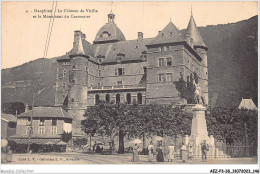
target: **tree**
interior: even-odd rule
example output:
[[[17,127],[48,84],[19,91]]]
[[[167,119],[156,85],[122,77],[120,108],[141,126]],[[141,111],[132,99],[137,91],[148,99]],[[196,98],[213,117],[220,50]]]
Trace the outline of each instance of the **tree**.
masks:
[[[163,136],[183,135],[190,134],[192,115],[185,112],[182,107],[174,107],[170,105],[158,105],[154,104],[148,105],[140,105],[136,104],[130,105],[119,103],[115,104],[111,104],[103,102],[98,103],[100,104],[88,108],[85,115],[86,119],[82,121],[82,129],[87,133],[93,133],[93,135],[96,133],[103,134],[110,137],[111,143],[111,149],[115,148],[114,147],[114,140],[115,136],[119,136],[119,144],[118,153],[124,153],[124,138],[126,135],[130,138],[143,137],[144,143],[146,136],[150,136],[154,135]]]
[[[72,139],[72,132],[69,133],[64,131],[62,135],[62,139],[61,137],[62,141],[63,141],[67,143]]]
[[[258,128],[257,121],[257,111],[253,110],[249,110],[243,109],[233,108],[215,107],[209,111],[210,113],[207,112],[206,117],[207,122],[207,126],[209,134],[213,135],[216,139],[224,141],[227,145],[231,145],[235,142],[237,142],[241,144],[249,145],[253,143],[254,145],[257,141],[257,132]]]
[[[180,95],[181,98],[183,98],[187,99],[187,101],[190,105],[190,103],[194,103],[194,97],[195,87],[193,83],[193,79],[192,75],[188,76],[187,79],[187,83],[184,79],[182,73],[179,75],[181,76],[178,81],[173,82],[173,83],[175,86]],[[195,74],[194,75],[197,79],[197,74]]]
[[[93,134],[98,133],[106,135],[110,137],[110,139],[111,155],[114,151],[115,145],[114,141],[115,135],[116,137],[119,133],[119,153],[124,153],[124,136],[126,133],[127,127],[127,123],[129,119],[126,115],[127,113],[127,105],[121,103],[113,104],[102,102],[100,102],[100,103],[92,107],[88,108],[85,115],[86,119],[81,122],[82,124],[82,129],[87,133]]]

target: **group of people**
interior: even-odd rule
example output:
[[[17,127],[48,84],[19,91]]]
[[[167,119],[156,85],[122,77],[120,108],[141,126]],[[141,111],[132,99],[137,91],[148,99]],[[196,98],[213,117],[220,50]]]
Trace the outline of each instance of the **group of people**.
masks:
[[[100,153],[104,152],[103,151],[103,144],[97,144],[95,143],[93,147],[93,152]]]
[[[156,156],[156,161],[159,162],[164,162],[164,157],[162,145],[162,141],[159,141],[158,143],[158,147],[156,150],[155,148],[152,141],[151,141],[149,146],[148,147],[148,161],[151,162],[153,161],[155,156]],[[184,163],[187,159],[191,160],[193,155],[193,150],[192,145],[188,145],[187,148],[184,142],[181,148],[181,158]],[[207,152],[209,151],[209,147],[205,140],[204,140],[201,145],[202,159],[203,163],[207,161]],[[133,148],[133,154],[132,161],[134,162],[138,162],[139,160],[139,155],[140,149],[138,145],[139,144],[135,144]],[[168,162],[172,162],[175,159],[174,154],[175,150],[173,145],[169,145],[171,146],[168,146],[168,155],[167,153]]]
[[[164,155],[163,153],[162,142],[160,141],[159,140],[158,147],[156,150],[155,148],[152,141],[151,141],[149,146],[148,147],[148,161],[151,162],[153,161],[155,156],[156,156],[156,161],[160,162],[164,162]],[[138,162],[139,160],[139,156],[138,152],[140,151],[138,144],[134,144],[136,145],[133,148],[133,156],[132,161],[134,162]],[[174,159],[174,146],[172,145],[170,146],[168,146],[168,162],[171,161],[171,163]]]

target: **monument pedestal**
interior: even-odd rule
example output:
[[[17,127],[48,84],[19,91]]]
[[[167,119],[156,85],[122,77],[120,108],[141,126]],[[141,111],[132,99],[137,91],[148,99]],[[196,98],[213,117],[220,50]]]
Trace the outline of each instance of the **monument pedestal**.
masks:
[[[204,139],[205,141],[206,139],[207,144],[210,144],[210,139],[208,135],[207,127],[206,123],[205,114],[206,108],[203,106],[199,104],[196,104],[193,108],[192,106],[192,110],[194,114],[193,116],[192,123],[191,131],[190,140],[189,142],[196,146],[200,145]]]
[[[214,146],[214,142],[213,141],[213,145],[211,145],[212,141],[210,141],[208,134],[206,122],[205,115],[206,108],[200,104],[196,104],[192,109],[194,115],[193,116],[192,122],[191,133],[189,140],[189,144],[192,145],[193,149],[193,155],[195,158],[199,158],[202,156],[201,147],[201,143],[205,140],[208,145],[210,146]]]
[[[215,147],[215,141],[213,136],[208,136],[207,126],[206,122],[205,115],[206,108],[200,104],[196,104],[192,109],[193,113],[194,113],[192,121],[191,134],[189,140],[189,144],[192,145],[193,149],[193,156],[196,158],[201,158],[202,156],[201,147],[202,141],[203,143],[204,139],[209,146],[209,150],[207,154],[207,158],[218,158],[221,156],[218,154],[222,154],[223,158],[224,158],[228,157],[220,150],[216,148]]]

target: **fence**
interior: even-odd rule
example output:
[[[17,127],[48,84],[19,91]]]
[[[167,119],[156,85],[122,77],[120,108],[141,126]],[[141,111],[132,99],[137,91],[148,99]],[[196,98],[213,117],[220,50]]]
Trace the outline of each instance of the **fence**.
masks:
[[[228,146],[224,145],[219,147],[213,146],[209,146],[207,153],[207,157],[208,159],[227,158],[236,158],[241,157],[239,158],[246,157],[252,157],[257,155],[256,150],[253,145],[247,146]],[[196,146],[192,146],[192,148],[191,148],[187,146],[187,155],[195,159],[197,159],[202,158],[202,154],[201,147],[200,145]],[[180,151],[181,147],[179,144],[176,148],[175,146],[175,156],[176,158],[180,157]],[[168,144],[165,144],[163,145],[164,149],[164,153],[167,154],[167,150]]]

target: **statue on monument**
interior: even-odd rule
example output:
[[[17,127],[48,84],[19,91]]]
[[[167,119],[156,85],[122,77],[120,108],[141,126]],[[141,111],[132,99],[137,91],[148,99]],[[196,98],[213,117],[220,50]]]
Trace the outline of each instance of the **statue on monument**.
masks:
[[[201,91],[201,86],[200,88],[199,83],[197,84],[193,78],[193,85],[195,89],[194,92],[194,104],[202,104]]]

